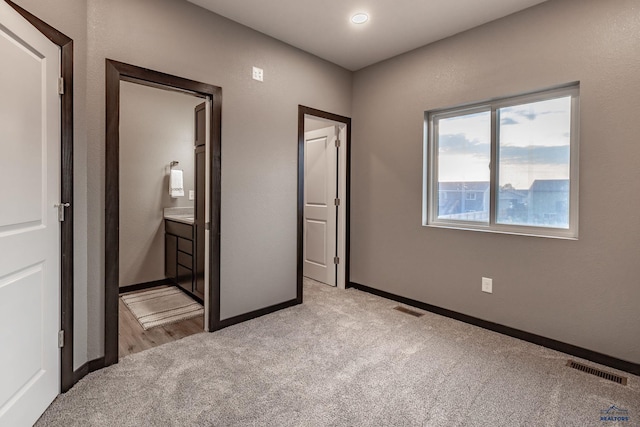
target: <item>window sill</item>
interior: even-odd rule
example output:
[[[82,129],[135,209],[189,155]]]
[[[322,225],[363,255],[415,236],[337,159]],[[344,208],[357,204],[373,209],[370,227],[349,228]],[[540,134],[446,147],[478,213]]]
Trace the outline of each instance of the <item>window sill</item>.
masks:
[[[502,227],[476,226],[469,224],[434,223],[433,223],[423,224],[423,227],[469,231],[498,234],[502,234],[522,236],[543,238],[575,241],[579,240],[577,234],[569,230],[564,230],[561,234],[554,230],[551,233],[549,229],[533,230],[521,226],[517,228],[526,228],[526,230],[517,230],[511,227]]]

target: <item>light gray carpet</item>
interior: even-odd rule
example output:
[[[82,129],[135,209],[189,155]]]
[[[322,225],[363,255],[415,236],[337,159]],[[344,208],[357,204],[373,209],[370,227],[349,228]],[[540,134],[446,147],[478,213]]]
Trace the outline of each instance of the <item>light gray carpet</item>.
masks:
[[[352,289],[344,291],[317,284],[305,283],[303,304],[213,333],[203,333],[123,358],[119,364],[89,375],[64,395],[59,396],[36,426],[484,426],[563,426],[640,425],[640,377],[627,375],[630,383],[625,386],[565,367],[567,355],[429,313],[419,319],[394,310],[396,303]],[[600,423],[600,412],[612,406],[628,410],[629,422]]]

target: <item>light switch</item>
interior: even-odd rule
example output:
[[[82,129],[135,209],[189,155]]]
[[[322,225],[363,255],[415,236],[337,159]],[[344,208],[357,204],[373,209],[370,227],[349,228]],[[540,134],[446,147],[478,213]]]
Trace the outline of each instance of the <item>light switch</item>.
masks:
[[[195,200],[195,191],[193,190],[189,190],[188,199],[189,200],[191,201]]]

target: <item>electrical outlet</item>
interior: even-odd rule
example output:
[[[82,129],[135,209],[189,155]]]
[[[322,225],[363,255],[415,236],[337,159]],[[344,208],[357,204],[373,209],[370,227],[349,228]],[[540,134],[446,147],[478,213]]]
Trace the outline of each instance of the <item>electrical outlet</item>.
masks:
[[[192,201],[195,200],[195,191],[193,190],[189,190],[188,196],[188,200]]]
[[[263,82],[264,73],[263,69],[259,68],[254,66],[253,68],[252,75],[253,79],[259,81]]]
[[[488,293],[492,293],[492,279],[490,278],[482,277],[482,291]]]

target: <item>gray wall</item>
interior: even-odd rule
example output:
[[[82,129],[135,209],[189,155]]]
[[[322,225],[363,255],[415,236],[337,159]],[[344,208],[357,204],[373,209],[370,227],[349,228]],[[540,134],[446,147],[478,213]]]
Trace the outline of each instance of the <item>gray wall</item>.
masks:
[[[89,149],[87,162],[92,166],[88,176],[89,198],[89,248],[88,271],[89,338],[88,351],[90,360],[103,354],[103,338],[104,256],[103,252],[104,208],[104,141],[105,137],[104,60],[108,58],[220,86],[223,92],[222,121],[221,315],[223,319],[293,299],[296,295],[296,195],[297,171],[297,107],[302,104],[350,116],[351,73],[343,69],[186,2],[175,0],[118,0],[114,1],[88,0],[88,79],[87,92]],[[250,79],[253,65],[264,68],[265,77],[262,83]]]
[[[640,230],[639,122],[640,100],[640,3],[636,0],[599,1],[567,1],[555,0],[354,73],[353,107],[351,258],[352,281],[634,362],[640,363],[640,295],[638,257]],[[530,91],[577,80],[581,81],[580,172],[580,235],[578,241],[549,239],[421,227],[423,111]],[[481,276],[493,278],[493,294],[481,293]]]
[[[222,122],[222,231],[221,301],[223,319],[296,298],[296,226],[297,106],[301,104],[347,116],[351,114],[351,72],[341,68],[186,2],[178,0],[64,0],[55,6],[34,0],[16,0],[19,4],[75,39],[76,70],[75,117],[77,127],[75,160],[76,204],[75,360],[76,367],[103,355],[104,305],[104,249],[105,57],[219,86],[223,89]],[[252,81],[251,70],[254,65],[265,69],[264,83]]]
[[[304,128],[305,132],[321,129],[331,126],[336,123],[327,120],[308,117],[305,117],[304,124]]]
[[[613,2],[556,0],[366,69],[352,73],[180,0],[58,0],[55,7],[38,0],[15,0],[19,4],[75,39],[75,176],[75,214],[74,367],[103,355],[104,237],[104,59],[111,58],[223,87],[222,276],[223,319],[295,297],[295,252],[297,105],[301,104],[353,118],[352,177],[352,280],[357,282],[640,363],[640,345],[636,334],[640,324],[637,252],[640,232],[638,168],[640,153],[636,142],[640,124],[635,116],[640,109],[638,1],[631,0]],[[582,84],[580,241],[566,241],[426,228],[421,226],[422,135],[424,110],[538,89],[578,79]],[[494,277],[494,294],[480,293],[480,276]],[[252,65],[265,69],[264,84],[250,79]]]
[[[121,82],[120,95],[120,200],[119,285],[124,286],[164,279],[164,232],[163,207],[193,207],[194,202],[188,200],[188,191],[194,189],[194,141],[195,137],[194,122],[194,107],[205,101],[194,96],[128,82]],[[179,162],[175,169],[183,170],[184,197],[171,198],[168,191],[169,163],[174,160]]]

